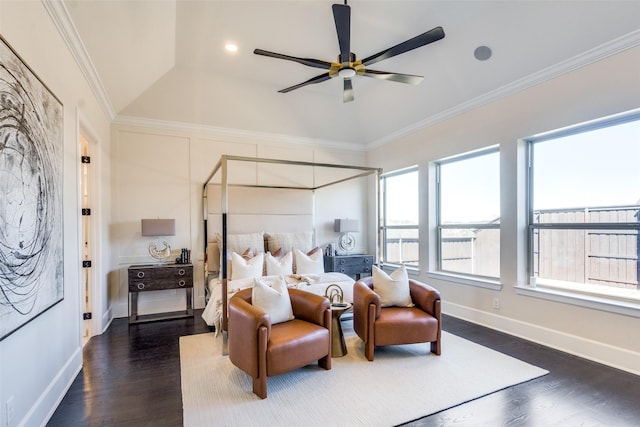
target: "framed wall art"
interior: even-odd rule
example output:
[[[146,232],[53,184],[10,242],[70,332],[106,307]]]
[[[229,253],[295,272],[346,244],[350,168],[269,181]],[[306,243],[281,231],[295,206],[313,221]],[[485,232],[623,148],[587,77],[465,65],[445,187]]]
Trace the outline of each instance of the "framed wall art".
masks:
[[[63,172],[63,105],[13,49],[0,34],[0,340],[5,338],[62,300],[64,296],[63,227],[62,200]]]

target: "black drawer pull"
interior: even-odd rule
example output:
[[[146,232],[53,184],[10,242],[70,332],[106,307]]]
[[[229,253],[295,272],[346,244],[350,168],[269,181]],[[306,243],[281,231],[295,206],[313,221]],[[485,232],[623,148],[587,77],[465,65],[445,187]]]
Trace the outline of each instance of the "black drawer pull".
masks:
[[[185,275],[185,270],[183,269],[179,269],[178,272],[179,275],[181,276]]]
[[[143,278],[145,275],[146,274],[142,271],[140,271],[137,273],[137,277],[139,278]]]
[[[369,264],[370,260],[369,258],[364,258],[364,262],[365,264]]]
[[[138,282],[137,287],[139,290],[143,290],[145,288],[145,284],[143,283],[139,283]]]
[[[182,279],[180,280],[179,280],[178,284],[180,287],[184,287],[186,285],[186,281]]]
[[[345,264],[345,260],[343,259],[342,259],[338,261],[341,263],[339,264],[344,265]]]

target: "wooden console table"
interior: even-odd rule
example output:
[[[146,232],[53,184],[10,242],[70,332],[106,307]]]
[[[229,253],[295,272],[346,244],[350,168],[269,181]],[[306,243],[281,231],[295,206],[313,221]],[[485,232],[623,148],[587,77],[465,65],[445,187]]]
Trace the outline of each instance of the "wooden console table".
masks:
[[[128,268],[128,281],[130,305],[129,308],[129,323],[136,323],[189,317],[193,316],[193,264],[154,264],[152,265],[133,265]],[[149,314],[147,315],[138,315],[138,296],[140,292],[155,291],[184,288],[186,292],[186,310],[180,311]]]
[[[324,267],[326,272],[340,272],[350,276],[355,276],[356,280],[358,280],[363,276],[368,276],[372,275],[373,255],[361,255],[346,255],[324,256]]]

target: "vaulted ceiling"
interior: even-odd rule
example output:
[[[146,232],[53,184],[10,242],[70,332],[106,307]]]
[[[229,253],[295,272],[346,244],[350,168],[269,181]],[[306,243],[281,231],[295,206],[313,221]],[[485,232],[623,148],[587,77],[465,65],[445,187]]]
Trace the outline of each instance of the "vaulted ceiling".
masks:
[[[418,128],[530,86],[640,43],[640,1],[535,1],[495,0],[389,1],[355,0],[347,2],[351,8],[351,51],[361,59],[441,25],[447,35],[442,40],[377,63],[373,69],[425,76],[418,86],[357,76],[353,78],[355,101],[343,104],[341,77],[282,94],[276,91],[302,82],[325,71],[296,63],[252,54],[255,47],[297,57],[336,61],[339,50],[331,4],[338,0],[265,1],[139,0],[105,1],[62,0],[89,62],[97,73],[96,90],[103,95],[111,115],[119,119],[163,121],[306,140],[355,147],[371,147]],[[480,46],[490,47],[492,54],[488,60],[477,60],[473,52]],[[228,53],[224,45],[231,42],[238,46],[238,52]]]

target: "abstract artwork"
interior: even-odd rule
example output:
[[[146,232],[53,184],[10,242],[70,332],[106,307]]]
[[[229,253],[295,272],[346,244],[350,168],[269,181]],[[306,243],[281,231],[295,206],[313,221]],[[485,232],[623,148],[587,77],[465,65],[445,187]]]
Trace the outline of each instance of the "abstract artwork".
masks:
[[[64,295],[63,270],[63,235],[62,196],[63,174],[63,106],[60,102],[0,35],[0,341],[62,300]]]

